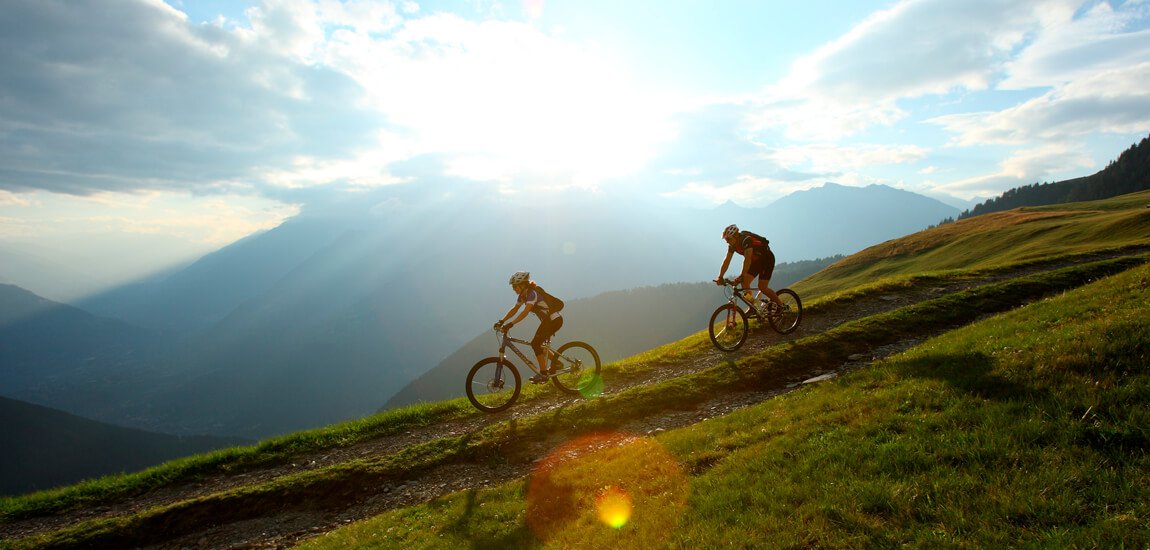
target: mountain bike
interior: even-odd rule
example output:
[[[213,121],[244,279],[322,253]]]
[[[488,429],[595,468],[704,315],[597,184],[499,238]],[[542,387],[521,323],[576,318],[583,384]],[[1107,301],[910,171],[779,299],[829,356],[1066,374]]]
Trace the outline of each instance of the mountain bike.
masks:
[[[724,290],[727,295],[727,303],[717,308],[710,318],[709,331],[710,339],[718,349],[725,351],[735,351],[746,341],[749,329],[748,319],[766,320],[775,331],[781,334],[787,334],[793,331],[799,326],[802,316],[802,304],[799,295],[791,289],[781,289],[775,292],[784,304],[781,308],[769,300],[764,304],[756,297],[750,295],[750,291],[741,291],[737,289],[739,283],[735,280],[722,280]],[[739,302],[746,306],[740,307]]]
[[[511,337],[507,332],[496,328],[495,333],[500,342],[498,355],[481,360],[470,369],[466,381],[466,393],[472,404],[481,411],[492,413],[505,410],[517,400],[521,392],[522,380],[518,369],[506,355],[508,348],[535,373],[541,372],[535,363],[518,348],[516,344],[530,345],[529,341]],[[576,341],[569,342],[553,351],[549,341],[543,344],[544,353],[548,354],[550,369],[549,380],[564,393],[588,396],[601,392],[600,359],[596,350],[587,343]]]

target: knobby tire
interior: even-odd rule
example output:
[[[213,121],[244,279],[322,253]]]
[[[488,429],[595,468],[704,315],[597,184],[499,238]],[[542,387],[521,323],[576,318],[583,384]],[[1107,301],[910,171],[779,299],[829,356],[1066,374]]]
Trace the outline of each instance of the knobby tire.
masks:
[[[490,357],[480,361],[471,368],[466,378],[466,394],[473,405],[479,410],[490,413],[499,412],[507,409],[517,400],[521,392],[522,382],[518,369],[508,361],[502,360],[498,357]]]
[[[712,315],[708,328],[710,339],[718,349],[729,352],[737,350],[746,340],[749,330],[746,314],[734,304],[729,303],[718,307]]]
[[[552,383],[563,392],[576,395],[590,396],[598,392],[594,389],[599,382],[601,365],[599,356],[596,350],[586,342],[573,341],[565,344],[556,350],[558,358],[553,357],[551,361],[560,361],[561,373],[551,377]],[[577,361],[579,365],[574,365],[568,361]]]

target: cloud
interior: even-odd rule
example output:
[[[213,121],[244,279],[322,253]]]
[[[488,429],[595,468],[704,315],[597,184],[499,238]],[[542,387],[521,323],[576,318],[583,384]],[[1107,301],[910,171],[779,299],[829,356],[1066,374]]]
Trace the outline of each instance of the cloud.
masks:
[[[710,181],[692,181],[673,191],[661,193],[663,197],[683,200],[694,204],[705,203],[716,205],[731,201],[743,206],[750,207],[762,206],[790,193],[821,185],[822,182],[807,181],[801,182],[786,181],[765,177],[742,175],[727,183],[717,183]]]
[[[931,118],[927,122],[940,125],[954,134],[951,145],[1006,144],[1059,141],[1071,136],[1083,136],[1100,132],[1119,134],[1144,132],[1150,125],[1150,93],[1145,85],[1150,79],[1150,30],[1129,30],[1150,17],[1150,3],[1128,3],[1116,12],[1109,3],[1099,2],[1080,14],[1064,10],[1044,19],[1045,24],[1017,57],[1005,65],[1006,75],[997,89],[1010,90],[1039,88],[1048,90],[1038,96],[999,111],[964,113]]]
[[[257,177],[262,167],[286,164],[299,155],[342,157],[369,143],[379,118],[361,107],[362,92],[353,80],[332,70],[308,64],[245,32],[232,32],[219,25],[191,25],[181,13],[155,1],[101,2],[97,1],[13,0],[0,13],[0,145],[0,188],[19,191],[38,189],[74,194],[143,189],[196,189],[205,192],[243,182],[262,184]]]
[[[835,173],[875,166],[906,163],[924,158],[929,153],[925,148],[913,145],[890,145],[868,144],[852,146],[844,146],[826,143],[780,147],[770,152],[767,156],[781,165],[790,168],[806,168],[814,172]]]
[[[788,138],[799,140],[831,140],[852,135],[876,125],[891,126],[909,115],[899,104],[900,100],[948,93],[954,90],[984,90],[990,87],[1013,53],[1050,14],[1073,9],[1074,3],[1061,0],[1018,2],[1011,0],[976,0],[961,2],[942,0],[905,0],[890,8],[873,14],[842,37],[795,61],[788,75],[780,83],[767,89],[759,99],[761,107],[754,120],[758,128],[782,127]]]
[[[634,89],[628,72],[603,51],[559,41],[525,23],[490,19],[473,21],[445,12],[422,14],[413,3],[268,0],[246,10],[243,20],[197,25],[158,0],[130,0],[109,4],[92,0],[13,0],[0,14],[0,72],[0,188],[16,191],[40,189],[73,194],[140,189],[195,189],[199,192],[277,193],[280,189],[334,184],[358,189],[404,181],[389,173],[390,165],[425,154],[447,154],[448,175],[500,182],[545,178],[555,184],[590,186],[638,170],[670,132],[662,121],[667,107]]]
[[[1136,30],[1137,26],[1150,17],[1150,2],[1127,2],[1118,12],[1107,2],[1099,2],[1078,16],[1073,13],[1061,12],[1055,17],[1046,18],[1047,24],[1015,58],[1006,64],[1006,77],[996,87],[1002,90],[1019,90],[1031,88],[1045,88],[1090,78],[1101,72],[1116,73],[1140,65],[1150,60],[1150,30]]]
[[[1051,181],[1051,175],[1096,166],[1092,158],[1066,143],[1052,143],[1016,152],[999,164],[998,171],[988,174],[939,185],[937,190],[968,199],[980,196],[990,196],[997,195],[1006,189],[1043,182]]]
[[[1053,90],[1019,105],[995,112],[966,113],[932,118],[927,121],[937,124],[956,134],[951,143],[957,145],[994,144],[1019,144],[1040,140],[1060,140],[1070,136],[1083,136],[1099,132],[1114,133],[1142,132],[1150,125],[1150,93],[1144,85],[1150,81],[1150,60],[1131,67],[1098,73],[1059,86]]]

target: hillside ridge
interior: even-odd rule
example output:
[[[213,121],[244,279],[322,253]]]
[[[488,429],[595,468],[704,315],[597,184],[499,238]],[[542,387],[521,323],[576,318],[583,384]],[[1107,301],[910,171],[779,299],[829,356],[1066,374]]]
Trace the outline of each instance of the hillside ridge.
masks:
[[[483,487],[524,476],[556,442],[556,433],[520,433],[512,453],[517,459],[495,464],[463,455],[456,460],[414,468],[403,474],[353,466],[339,483],[304,487],[276,497],[277,506],[269,508],[257,486],[366,458],[378,460],[417,452],[420,445],[463,438],[486,427],[536,416],[556,416],[581,401],[548,394],[539,399],[520,403],[506,415],[476,415],[338,449],[295,457],[292,463],[218,476],[111,503],[90,506],[56,515],[0,522],[0,535],[11,540],[50,532],[102,518],[114,518],[167,507],[135,525],[112,530],[85,542],[86,547],[157,544],[194,545],[217,547],[240,545],[272,546],[290,544],[358,519],[463,489]],[[1024,279],[1029,275],[1086,266],[1088,274],[1070,277],[1066,285],[1077,286],[1094,277],[1146,261],[1147,245],[1030,264],[927,288],[897,289],[845,298],[808,311],[799,330],[785,337],[758,328],[738,354],[724,354],[711,348],[699,355],[663,362],[648,371],[632,376],[615,376],[607,381],[606,399],[631,389],[748,359],[780,344],[807,341],[855,321],[930,302],[961,292],[1013,292],[994,289],[998,285]],[[954,327],[923,327],[875,337],[873,347],[848,353],[842,350],[814,363],[796,362],[796,366],[771,371],[772,379],[746,379],[746,385],[700,402],[685,401],[681,409],[659,410],[621,423],[616,429],[640,435],[682,426],[759,402],[795,388],[804,381],[853,369]],[[1032,289],[1006,300],[1012,308],[1065,288]],[[958,318],[954,322],[962,325],[975,319]],[[232,491],[241,487],[253,487],[252,491]],[[148,522],[165,528],[147,529]],[[981,315],[996,313],[990,308]]]

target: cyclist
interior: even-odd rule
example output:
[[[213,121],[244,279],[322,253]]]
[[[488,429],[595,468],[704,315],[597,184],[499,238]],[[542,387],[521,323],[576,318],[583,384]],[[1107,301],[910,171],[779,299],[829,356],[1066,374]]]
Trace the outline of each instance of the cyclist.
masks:
[[[553,308],[548,299],[549,295],[531,279],[528,271],[518,271],[510,277],[509,283],[517,295],[516,303],[501,320],[495,323],[495,328],[505,332],[532,312],[538,316],[540,324],[531,343],[540,367],[540,373],[531,378],[531,382],[540,383],[548,381],[550,373],[542,344],[551,338],[563,325],[563,317]],[[525,308],[513,321],[507,322],[521,307]]]
[[[752,282],[757,277],[759,281],[758,288],[770,301],[770,307],[772,312],[777,308],[785,307],[775,292],[768,287],[775,265],[775,257],[769,246],[769,240],[749,231],[741,231],[733,224],[726,227],[723,232],[723,238],[728,244],[728,251],[722,264],[719,277],[715,280],[716,284],[721,285],[734,253],[745,256],[739,280],[744,291],[748,293]]]

